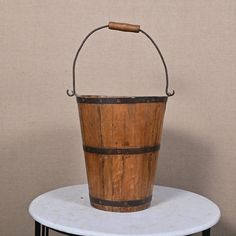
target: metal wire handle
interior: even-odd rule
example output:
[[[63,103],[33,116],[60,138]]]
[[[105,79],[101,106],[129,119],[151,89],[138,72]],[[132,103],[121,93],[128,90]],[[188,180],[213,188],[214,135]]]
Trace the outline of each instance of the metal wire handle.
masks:
[[[75,68],[77,59],[80,52],[84,44],[91,35],[97,31],[101,30],[102,29],[107,28],[124,31],[134,32],[138,33],[139,32],[143,33],[152,43],[156,49],[160,57],[164,67],[165,71],[166,81],[166,85],[165,92],[168,97],[171,96],[172,96],[176,93],[175,92],[173,89],[172,92],[170,92],[168,91],[169,83],[168,76],[168,72],[166,64],[162,54],[160,50],[154,41],[146,32],[141,29],[140,28],[139,26],[135,28],[135,32],[134,30],[125,29],[124,27],[129,26],[133,26],[135,25],[131,25],[120,23],[113,23],[118,25],[123,26],[119,29],[113,28],[110,27],[110,23],[112,23],[114,22],[110,22],[109,25],[105,25],[97,28],[92,31],[85,37],[76,53],[73,63],[73,90],[69,90],[69,89],[66,91],[67,95],[71,97],[75,95],[77,96],[75,88]]]

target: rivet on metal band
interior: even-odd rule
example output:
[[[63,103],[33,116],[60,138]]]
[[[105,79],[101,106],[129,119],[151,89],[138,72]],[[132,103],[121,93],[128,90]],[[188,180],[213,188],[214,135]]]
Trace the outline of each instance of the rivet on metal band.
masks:
[[[158,145],[153,146],[149,147],[144,147],[126,148],[107,148],[93,147],[84,145],[83,148],[85,152],[100,154],[105,155],[117,155],[128,154],[126,155],[133,154],[139,154],[153,152],[159,151],[160,147],[159,143]]]
[[[152,196],[147,197],[147,198],[135,200],[118,200],[120,201],[114,200],[107,200],[103,199],[95,198],[90,195],[90,199],[91,203],[97,204],[100,205],[116,207],[133,207],[143,205],[151,202]]]

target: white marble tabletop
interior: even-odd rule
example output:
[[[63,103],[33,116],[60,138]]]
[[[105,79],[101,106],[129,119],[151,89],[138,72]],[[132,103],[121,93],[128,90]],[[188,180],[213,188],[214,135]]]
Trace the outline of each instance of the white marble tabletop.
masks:
[[[220,210],[213,202],[204,197],[194,193],[174,188],[155,186],[153,192],[153,200],[150,208],[142,211],[131,213],[120,213],[108,212],[96,209],[90,206],[88,194],[88,185],[75,185],[54,190],[43,194],[33,200],[29,207],[29,211],[33,219],[46,226],[54,229],[68,233],[89,236],[102,236],[106,235],[113,236],[132,236],[136,235],[141,236],[179,236],[188,235],[208,229],[215,225],[218,221],[220,217]]]

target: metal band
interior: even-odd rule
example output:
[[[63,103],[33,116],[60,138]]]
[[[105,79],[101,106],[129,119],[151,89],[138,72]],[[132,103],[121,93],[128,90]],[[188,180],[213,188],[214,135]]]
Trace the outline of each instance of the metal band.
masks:
[[[146,198],[137,200],[118,201],[112,200],[107,200],[103,199],[95,198],[90,195],[90,202],[95,204],[107,206],[118,207],[133,207],[143,205],[147,203],[150,203],[152,199],[152,195]]]
[[[107,148],[93,147],[84,145],[83,148],[85,152],[100,154],[107,155],[114,155],[131,154],[139,154],[153,152],[159,151],[160,147],[159,143],[158,145],[153,146],[149,147],[127,148]]]
[[[76,99],[77,99],[77,103],[81,103],[98,104],[127,104],[132,103],[130,104],[141,103],[151,103],[166,102],[168,98],[167,96],[157,97],[97,97],[81,96],[77,96]]]

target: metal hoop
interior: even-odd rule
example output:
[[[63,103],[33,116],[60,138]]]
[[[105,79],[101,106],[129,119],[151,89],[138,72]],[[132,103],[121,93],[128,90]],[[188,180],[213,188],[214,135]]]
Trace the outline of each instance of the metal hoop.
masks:
[[[75,95],[77,96],[75,86],[75,70],[76,62],[78,58],[80,52],[84,44],[91,35],[97,31],[102,30],[100,29],[108,28],[108,25],[104,25],[95,29],[92,31],[85,37],[76,53],[73,63],[73,90],[69,90],[69,89],[66,91],[67,95],[71,97]],[[171,96],[172,96],[176,93],[175,92],[173,89],[172,92],[170,92],[168,90],[169,84],[169,80],[167,67],[163,56],[160,50],[157,45],[151,37],[146,32],[141,29],[139,29],[139,32],[143,33],[152,43],[156,49],[160,57],[163,64],[165,70],[166,84],[165,92],[168,97]]]

